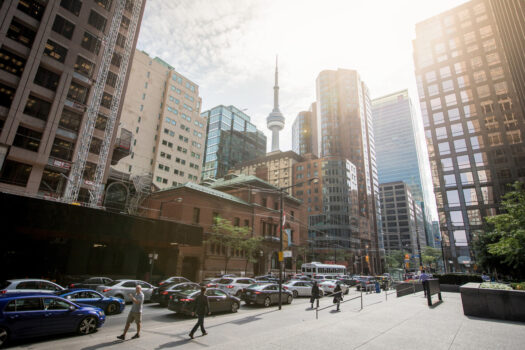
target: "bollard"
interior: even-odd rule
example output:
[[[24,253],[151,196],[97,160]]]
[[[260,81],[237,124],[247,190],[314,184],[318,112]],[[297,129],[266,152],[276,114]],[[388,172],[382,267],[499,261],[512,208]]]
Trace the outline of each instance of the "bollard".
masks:
[[[361,294],[360,292],[361,302],[361,311],[363,308],[363,292],[361,287]]]
[[[415,283],[412,283],[413,289],[413,294],[415,294]]]
[[[389,290],[385,290],[385,301],[387,301],[388,291]]]

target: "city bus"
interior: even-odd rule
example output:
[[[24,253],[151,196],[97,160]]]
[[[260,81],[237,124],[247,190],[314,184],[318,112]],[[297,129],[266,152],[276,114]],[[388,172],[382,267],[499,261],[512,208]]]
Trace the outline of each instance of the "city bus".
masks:
[[[301,273],[311,278],[317,275],[322,275],[341,276],[346,275],[346,267],[343,265],[329,264],[325,264],[318,262],[313,262],[307,263],[302,264],[301,269]]]

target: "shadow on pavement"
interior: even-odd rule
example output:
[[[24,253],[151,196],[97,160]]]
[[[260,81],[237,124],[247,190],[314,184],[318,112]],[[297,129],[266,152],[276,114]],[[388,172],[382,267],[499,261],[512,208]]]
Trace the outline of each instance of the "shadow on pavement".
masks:
[[[237,320],[235,320],[231,322],[225,322],[228,323],[238,324],[241,325],[250,322],[257,321],[263,318],[259,317],[260,316],[278,311],[277,309],[269,311],[265,312],[264,312],[254,315],[247,316]],[[219,325],[212,326],[209,328],[213,327],[218,326],[223,324],[217,324]]]
[[[103,348],[126,342],[127,341],[132,340],[130,339],[122,341],[123,340],[117,340],[103,343],[95,345],[82,348],[82,350],[94,350]]]
[[[194,342],[202,346],[206,346],[207,348],[207,345],[196,342],[192,339],[188,337],[187,339],[183,339],[176,341],[170,342],[163,344],[154,349],[160,349],[171,348],[187,344],[191,341],[192,342]]]

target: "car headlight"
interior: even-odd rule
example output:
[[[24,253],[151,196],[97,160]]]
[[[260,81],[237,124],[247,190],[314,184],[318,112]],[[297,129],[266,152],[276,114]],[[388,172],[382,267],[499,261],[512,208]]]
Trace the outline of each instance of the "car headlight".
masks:
[[[104,312],[102,311],[97,311],[98,315],[100,316],[104,316]]]

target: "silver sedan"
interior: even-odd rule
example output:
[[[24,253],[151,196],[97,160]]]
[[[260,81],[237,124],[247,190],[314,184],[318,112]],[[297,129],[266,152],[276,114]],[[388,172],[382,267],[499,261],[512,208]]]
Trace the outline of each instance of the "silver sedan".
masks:
[[[295,298],[299,296],[305,296],[310,297],[312,293],[312,290],[313,284],[309,282],[300,280],[293,280],[283,285],[285,289],[289,290],[293,293],[293,297]],[[324,289],[320,288],[320,293],[322,297],[323,294],[323,290]]]
[[[115,297],[120,298],[127,302],[131,302],[131,298],[129,296],[130,293],[134,295],[135,291],[136,285],[140,285],[142,287],[142,291],[144,295],[144,301],[150,301],[151,297],[154,287],[150,284],[146,282],[139,280],[117,280],[102,286],[98,286],[96,290],[104,295],[108,297]]]

